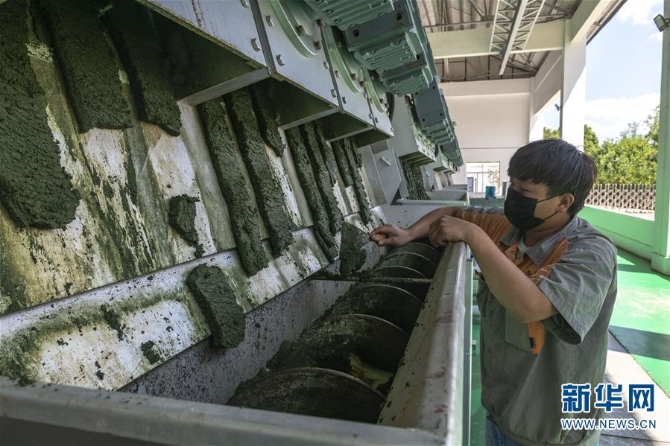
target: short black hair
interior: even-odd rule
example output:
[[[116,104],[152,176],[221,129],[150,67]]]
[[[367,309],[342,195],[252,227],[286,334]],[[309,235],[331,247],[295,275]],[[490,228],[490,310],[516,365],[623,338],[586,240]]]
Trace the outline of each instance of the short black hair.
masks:
[[[534,183],[546,185],[551,196],[569,193],[573,195],[575,199],[569,210],[570,214],[574,216],[582,209],[595,181],[597,174],[597,167],[594,161],[574,146],[561,139],[547,139],[532,142],[518,149],[509,161],[508,176],[522,181],[530,181]]]

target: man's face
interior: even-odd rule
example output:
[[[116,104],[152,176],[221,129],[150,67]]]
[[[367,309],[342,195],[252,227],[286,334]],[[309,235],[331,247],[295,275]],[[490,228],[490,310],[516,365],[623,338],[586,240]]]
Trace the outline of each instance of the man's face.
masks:
[[[541,219],[544,219],[556,212],[556,208],[560,201],[560,195],[549,199],[549,189],[544,183],[534,183],[530,181],[523,181],[515,178],[511,178],[510,187],[524,196],[538,200],[535,209],[534,216]]]

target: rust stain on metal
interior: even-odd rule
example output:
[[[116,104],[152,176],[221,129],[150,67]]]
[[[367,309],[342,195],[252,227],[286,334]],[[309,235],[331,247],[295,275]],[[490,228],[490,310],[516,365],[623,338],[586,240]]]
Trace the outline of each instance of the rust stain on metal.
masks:
[[[446,373],[446,369],[442,368],[440,371],[431,373],[427,375],[427,378],[430,379],[435,379],[444,377]]]
[[[449,310],[447,313],[442,316],[441,316],[434,320],[436,324],[445,323],[450,323],[454,322],[453,311]]]

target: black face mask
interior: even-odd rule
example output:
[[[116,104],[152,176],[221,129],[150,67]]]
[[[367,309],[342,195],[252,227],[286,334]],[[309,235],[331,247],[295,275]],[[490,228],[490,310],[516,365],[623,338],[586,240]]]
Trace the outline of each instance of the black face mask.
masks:
[[[536,218],[534,214],[537,203],[554,198],[559,195],[553,196],[542,200],[526,197],[513,189],[509,189],[504,206],[504,211],[505,215],[512,224],[522,232],[535,228],[558,213],[558,211],[544,219]]]

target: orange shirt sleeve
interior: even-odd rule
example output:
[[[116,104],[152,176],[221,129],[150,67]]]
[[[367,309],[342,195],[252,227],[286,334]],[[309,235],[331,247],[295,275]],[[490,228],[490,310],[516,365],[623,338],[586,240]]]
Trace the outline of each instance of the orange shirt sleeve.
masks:
[[[508,219],[502,214],[495,214],[471,210],[463,209],[456,212],[456,217],[475,224],[481,228],[486,232],[496,245],[512,226]]]

